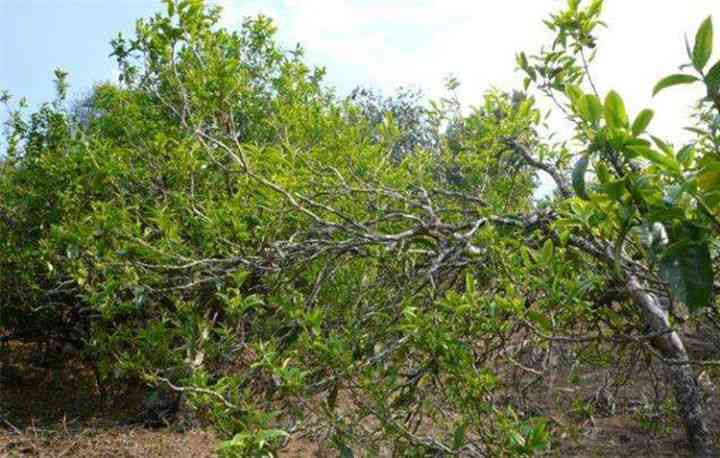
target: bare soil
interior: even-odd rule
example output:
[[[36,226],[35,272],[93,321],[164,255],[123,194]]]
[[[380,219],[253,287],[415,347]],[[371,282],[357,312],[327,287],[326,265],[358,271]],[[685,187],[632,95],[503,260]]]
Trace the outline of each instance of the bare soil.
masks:
[[[57,361],[34,361],[30,359],[32,353],[21,345],[0,347],[0,457],[144,457],[201,458],[214,456],[220,440],[209,427],[182,428],[175,424],[153,429],[132,423],[142,409],[143,392],[140,386],[130,386],[101,398],[93,372],[79,361],[61,364]],[[528,407],[544,412],[550,418],[555,438],[549,457],[654,457],[689,456],[682,429],[671,419],[655,417],[646,408],[649,398],[669,395],[657,392],[657,387],[648,373],[638,372],[632,387],[609,396],[597,391],[602,386],[600,373],[583,374],[581,383],[540,385],[530,393]],[[280,457],[337,457],[336,452],[322,447],[320,438],[297,438],[289,442]],[[710,429],[720,443],[720,404],[713,386],[708,386],[707,408]],[[590,410],[577,401],[592,399]]]

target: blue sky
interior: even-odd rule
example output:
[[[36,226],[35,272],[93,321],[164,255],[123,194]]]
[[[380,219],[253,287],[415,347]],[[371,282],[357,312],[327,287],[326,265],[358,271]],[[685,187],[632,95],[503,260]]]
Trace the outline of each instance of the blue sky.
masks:
[[[96,82],[111,79],[115,62],[108,56],[110,52],[109,41],[120,31],[127,33],[132,31],[135,18],[148,15],[157,7],[157,3],[152,1],[34,0],[0,0],[0,88],[6,89],[16,96],[26,96],[33,105],[49,99],[53,95],[52,71],[59,66],[70,72],[71,91],[80,94],[86,91]]]
[[[244,16],[264,12],[275,18],[280,28],[280,40],[289,47],[300,41],[308,51],[308,59],[313,63],[328,66],[328,81],[343,92],[358,84],[369,84],[388,91],[399,85],[417,85],[433,96],[442,95],[444,77],[451,73],[461,80],[460,96],[468,105],[479,102],[484,91],[493,85],[508,89],[519,86],[520,77],[514,70],[514,53],[520,50],[535,51],[549,38],[540,20],[562,4],[562,0],[212,0],[225,8],[224,25],[236,27]],[[109,42],[118,32],[131,33],[135,20],[162,8],[160,0],[0,0],[0,87],[18,96],[26,96],[33,105],[52,97],[52,69],[61,67],[70,73],[71,91],[78,96],[84,94],[95,82],[113,79],[115,62],[109,57]],[[673,71],[685,60],[683,38],[684,33],[693,34],[702,19],[712,13],[720,19],[720,2],[713,0],[606,0],[606,21],[611,27],[602,33],[595,75],[601,90],[616,89],[624,96],[632,114],[649,105],[658,112],[651,129],[669,138],[682,135],[682,127],[688,123],[689,105],[700,93],[690,88],[669,91],[653,99],[649,92],[657,79]]]

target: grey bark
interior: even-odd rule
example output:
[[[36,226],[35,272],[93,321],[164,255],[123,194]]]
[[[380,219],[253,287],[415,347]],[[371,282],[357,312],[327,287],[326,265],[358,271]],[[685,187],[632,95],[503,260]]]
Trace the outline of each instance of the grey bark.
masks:
[[[688,442],[696,457],[703,458],[716,456],[711,448],[702,406],[702,393],[700,387],[689,363],[681,363],[689,360],[687,351],[679,335],[671,328],[668,313],[662,306],[658,297],[644,289],[638,279],[633,275],[629,275],[626,285],[635,302],[639,305],[646,321],[653,334],[657,334],[652,341],[653,345],[666,360],[673,360],[668,369],[670,373],[673,392],[685,425]]]

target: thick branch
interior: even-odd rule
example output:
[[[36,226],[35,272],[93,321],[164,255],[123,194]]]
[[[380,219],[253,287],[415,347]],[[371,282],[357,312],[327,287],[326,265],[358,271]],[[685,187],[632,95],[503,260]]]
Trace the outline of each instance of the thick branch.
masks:
[[[512,149],[522,155],[523,159],[532,167],[545,172],[551,177],[557,186],[559,191],[564,198],[568,198],[573,195],[564,177],[556,168],[549,164],[544,163],[534,158],[532,153],[528,147],[518,142],[513,138],[506,139],[506,144]]]

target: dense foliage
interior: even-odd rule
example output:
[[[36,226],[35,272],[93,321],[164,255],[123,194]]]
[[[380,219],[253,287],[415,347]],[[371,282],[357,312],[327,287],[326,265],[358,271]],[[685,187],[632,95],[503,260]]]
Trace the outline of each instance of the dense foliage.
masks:
[[[272,456],[293,434],[318,436],[345,457],[358,453],[400,456],[528,456],[552,447],[549,413],[531,399],[538,382],[554,379],[562,367],[571,381],[589,367],[607,371],[610,386],[624,386],[622,367],[642,354],[664,363],[675,398],[673,407],[686,428],[690,445],[699,455],[711,453],[696,369],[701,366],[715,379],[717,362],[689,355],[682,340],[691,331],[720,340],[715,285],[720,208],[720,63],[706,70],[712,50],[712,23],[706,20],[688,52],[694,74],[671,76],[657,83],[656,92],[678,83],[705,83],[709,96],[698,104],[695,142],[681,147],[647,133],[653,114],[649,109],[630,117],[618,93],[599,94],[589,72],[602,3],[573,1],[546,22],[558,37],[537,55],[518,54],[518,65],[527,76],[524,92],[487,92],[481,105],[466,113],[453,95],[426,107],[420,94],[407,89],[388,99],[364,88],[340,99],[323,82],[323,71],[305,65],[301,48],[286,52],[276,45],[273,21],[263,16],[246,20],[237,32],[218,27],[219,11],[198,0],[166,0],[167,12],[138,22],[134,38],[119,37],[111,44],[122,75],[120,85],[100,84],[80,103],[67,101],[67,75],[56,71],[57,99],[29,115],[17,109],[9,122],[0,177],[0,327],[6,340],[69,345],[81,351],[96,370],[100,390],[110,390],[130,379],[182,394],[182,404],[213,425],[226,440],[220,452],[227,456]],[[549,96],[575,125],[575,138],[552,145],[541,136],[543,118],[534,97]],[[553,196],[535,201],[539,173],[548,173],[558,186]]]

